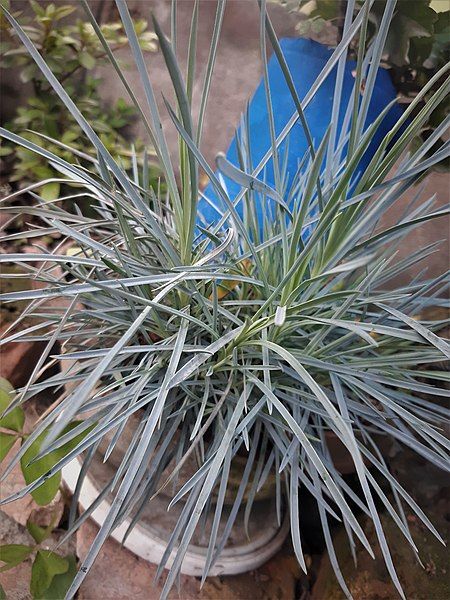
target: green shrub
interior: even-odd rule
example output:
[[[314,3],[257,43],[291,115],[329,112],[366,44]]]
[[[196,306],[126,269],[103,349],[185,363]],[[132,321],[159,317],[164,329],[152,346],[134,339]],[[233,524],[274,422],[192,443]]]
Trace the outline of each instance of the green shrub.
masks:
[[[140,139],[134,139],[134,151],[126,135],[126,130],[136,117],[136,111],[121,98],[109,107],[101,98],[99,87],[101,81],[89,74],[95,67],[108,62],[107,55],[91,24],[78,18],[68,23],[66,19],[76,11],[76,6],[48,3],[40,4],[33,0],[29,2],[34,14],[29,18],[17,15],[34,44],[74,100],[85,117],[93,126],[107,150],[129,170],[135,152],[140,157],[144,146]],[[33,92],[27,96],[25,105],[17,107],[16,114],[7,125],[8,129],[45,148],[65,160],[70,160],[74,150],[78,151],[78,158],[83,165],[88,165],[91,157],[96,157],[95,149],[86,144],[86,139],[82,131],[29,55],[20,43],[9,23],[2,14],[0,24],[2,37],[0,67],[17,71],[22,84],[31,84]],[[2,157],[13,156],[13,174],[9,181],[18,181],[21,185],[55,177],[56,171],[45,159],[24,148],[18,149],[12,144],[4,144],[0,151]],[[102,24],[101,30],[113,53],[128,43],[120,22]],[[141,49],[153,53],[156,49],[155,34],[148,30],[146,21],[142,19],[133,22]],[[51,182],[40,189],[42,199],[54,199],[60,195],[60,185],[56,182]],[[153,175],[157,175],[156,168],[152,166]],[[63,146],[70,146],[71,150],[66,150]]]
[[[397,0],[396,7],[385,43],[382,58],[383,66],[389,69],[390,74],[403,102],[409,103],[430,79],[438,71],[450,60],[450,4],[444,0]],[[338,37],[341,30],[347,4],[346,0],[275,0],[303,17],[296,26],[301,35],[316,35],[322,31],[327,23],[335,26]],[[428,137],[450,112],[450,99],[448,98],[431,112],[411,144],[416,148]],[[386,5],[386,0],[375,0],[370,10],[366,40],[366,44],[372,43],[378,32]],[[356,35],[351,45],[351,50],[356,56],[361,37]],[[445,160],[434,167],[447,172],[450,163]],[[437,81],[435,87],[424,97],[424,101],[428,100],[441,82]],[[356,13],[364,4],[363,0],[357,0],[354,4]],[[417,105],[417,112],[424,104]]]

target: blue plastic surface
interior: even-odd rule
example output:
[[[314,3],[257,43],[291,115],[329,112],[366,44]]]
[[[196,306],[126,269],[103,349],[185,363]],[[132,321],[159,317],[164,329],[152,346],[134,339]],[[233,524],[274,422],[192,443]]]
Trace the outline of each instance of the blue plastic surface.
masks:
[[[308,39],[298,38],[284,38],[279,42],[291,73],[299,98],[303,99],[332,54],[332,50],[323,45]],[[249,114],[250,149],[253,166],[257,164],[271,146],[265,90],[262,80],[249,103]],[[337,67],[335,67],[320,87],[306,109],[305,114],[316,148],[318,147],[332,119],[332,109]],[[273,53],[268,63],[268,71],[276,134],[280,133],[296,109],[277,58]],[[300,161],[307,150],[307,144],[301,123],[297,122],[280,148],[280,156],[283,157],[287,147],[287,189],[289,189]],[[368,110],[365,128],[369,126],[397,95],[387,70],[379,68],[372,98]],[[374,136],[358,168],[358,175],[364,170],[382,140],[401,116],[403,110],[395,104],[389,111]],[[333,115],[338,121],[337,140],[342,127],[346,110],[353,91],[356,62],[349,59],[346,63],[343,83],[341,108],[338,115]],[[221,215],[202,198],[198,207],[207,225],[215,223]],[[235,136],[226,154],[227,159],[234,165],[239,166]],[[230,199],[233,200],[241,189],[241,186],[228,178],[224,177]],[[203,193],[225,211],[223,200],[218,199],[210,183]],[[271,159],[265,169],[265,182],[274,187],[273,163]],[[257,212],[260,225],[262,221],[259,195],[257,193]],[[242,217],[243,204],[241,201],[236,208]],[[236,135],[240,136],[239,128]]]

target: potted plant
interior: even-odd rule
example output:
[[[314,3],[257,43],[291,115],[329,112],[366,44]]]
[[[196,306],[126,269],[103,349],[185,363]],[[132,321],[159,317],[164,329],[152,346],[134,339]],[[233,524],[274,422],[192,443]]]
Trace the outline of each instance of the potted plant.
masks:
[[[207,533],[202,558],[202,579],[232,554],[235,523],[251,532],[258,492],[270,476],[274,477],[273,520],[282,538],[284,515],[289,519],[292,542],[299,564],[306,570],[299,524],[299,492],[304,486],[315,498],[333,568],[345,593],[349,594],[330,535],[330,523],[337,518],[344,522],[351,544],[358,540],[373,554],[357,516],[360,510],[373,521],[386,566],[399,592],[403,596],[378,512],[382,505],[415,551],[400,500],[395,506],[381,486],[382,481],[439,539],[439,533],[391,473],[378,447],[380,436],[407,445],[441,468],[448,469],[448,442],[439,430],[449,413],[438,400],[448,395],[443,374],[432,366],[450,356],[449,343],[438,334],[445,320],[429,322],[418,317],[425,307],[443,304],[444,277],[415,279],[405,286],[395,285],[399,274],[437,249],[435,244],[398,261],[394,253],[406,235],[422,223],[448,215],[448,209],[434,210],[430,200],[417,200],[393,227],[380,227],[380,218],[422,174],[448,154],[448,143],[438,150],[433,147],[448,123],[443,122],[420,148],[403,159],[394,176],[388,174],[430,113],[446,97],[448,79],[434,93],[416,117],[410,115],[435,82],[429,81],[376,147],[361,173],[358,168],[390,105],[365,127],[384,41],[380,33],[369,50],[372,63],[363,54],[357,62],[347,130],[331,123],[322,139],[311,140],[287,189],[283,159],[279,147],[299,118],[306,129],[304,110],[319,86],[335,67],[344,70],[347,49],[355,34],[368,23],[368,10],[347,14],[342,40],[325,63],[308,98],[299,99],[287,65],[281,67],[297,110],[281,133],[274,133],[271,103],[267,111],[272,143],[258,165],[235,166],[221,156],[218,167],[241,188],[232,202],[221,176],[216,176],[199,149],[224,7],[219,1],[201,99],[200,118],[195,123],[191,112],[198,6],[194,7],[186,85],[172,44],[154,24],[174,87],[177,108],[165,103],[180,137],[179,185],[169,154],[153,90],[125,1],[116,2],[142,80],[147,103],[145,123],[163,170],[168,192],[163,195],[149,185],[146,162],[130,176],[116,163],[13,17],[5,12],[16,33],[99,154],[92,171],[77,166],[2,128],[1,136],[47,158],[68,184],[89,190],[97,214],[86,216],[53,203],[11,209],[38,213],[46,230],[59,233],[78,250],[67,255],[58,245],[52,252],[10,256],[6,260],[23,264],[39,261],[35,277],[48,283],[47,288],[2,294],[2,301],[29,300],[27,313],[39,321],[13,339],[43,338],[47,344],[44,356],[50,355],[55,340],[62,344],[58,358],[73,365],[40,383],[33,377],[7,409],[11,412],[39,390],[60,389],[61,395],[4,470],[3,478],[38,439],[40,447],[29,463],[48,467],[5,503],[37,490],[63,469],[74,492],[69,534],[106,502],[100,529],[66,596],[74,596],[107,537],[139,524],[144,510],[163,504],[179,511],[159,562],[159,574],[169,568],[162,596],[166,598],[180,571],[188,570],[202,531]],[[221,217],[211,224],[198,218],[199,169],[204,169],[221,204]],[[330,434],[350,453],[360,486],[355,490],[348,485],[334,460]],[[100,474],[95,458],[104,439],[103,459],[107,465],[130,420],[132,434],[117,468]],[[282,54],[261,1],[263,78],[267,89],[266,31],[277,56]],[[225,505],[232,464],[243,465],[231,507]],[[75,509],[85,485],[99,485],[78,518]],[[263,168],[270,159],[275,173],[273,185],[264,180]],[[110,56],[133,102],[138,102],[122,70]],[[393,6],[387,3],[383,29],[387,30]],[[86,2],[82,2],[95,29],[105,43]],[[338,104],[344,86],[336,78],[335,92]],[[63,268],[60,278],[49,274],[55,263]],[[47,299],[60,299],[59,308],[45,306]],[[71,466],[81,458],[74,481]],[[51,333],[39,334],[42,320]],[[245,135],[239,150],[244,157]]]

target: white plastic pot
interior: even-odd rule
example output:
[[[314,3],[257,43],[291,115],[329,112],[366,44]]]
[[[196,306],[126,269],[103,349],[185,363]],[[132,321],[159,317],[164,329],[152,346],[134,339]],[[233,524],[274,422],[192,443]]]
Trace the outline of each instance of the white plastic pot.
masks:
[[[289,531],[289,519],[287,514],[280,528],[277,523],[275,508],[272,500],[258,501],[253,509],[250,527],[250,542],[242,534],[243,543],[233,543],[225,547],[219,558],[211,569],[209,575],[213,576],[238,574],[252,570],[260,566],[270,559],[281,548]],[[126,539],[124,545],[129,550],[138,556],[152,563],[159,564],[165,551],[167,540],[171,532],[170,525],[164,530],[164,524],[176,523],[177,515],[176,511],[169,517],[173,510],[167,512],[167,498],[155,497],[151,503],[151,517],[142,519],[136,524]],[[181,567],[181,573],[193,576],[202,576],[205,563],[207,546],[207,540],[205,544],[190,545]],[[80,496],[80,504],[84,509],[93,503],[99,495],[100,487],[94,483],[98,480],[95,474],[85,477]],[[72,493],[75,489],[81,469],[81,463],[77,458],[64,467],[62,473],[63,480]],[[111,507],[109,500],[103,500],[92,514],[93,521],[102,526]],[[112,532],[111,536],[121,543],[130,523],[128,518]],[[99,458],[96,469],[109,469]],[[175,556],[174,550],[167,562],[166,567],[170,568]]]

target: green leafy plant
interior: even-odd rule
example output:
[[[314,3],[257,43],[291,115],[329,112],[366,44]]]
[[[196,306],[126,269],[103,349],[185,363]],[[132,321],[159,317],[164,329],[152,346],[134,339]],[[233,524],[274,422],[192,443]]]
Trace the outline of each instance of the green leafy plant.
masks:
[[[0,431],[0,462],[3,460],[16,441],[21,435],[25,420],[25,416],[21,407],[16,407],[5,416],[0,419],[0,428],[8,431]],[[5,378],[0,378],[0,415],[6,411],[13,400],[11,393],[14,391],[12,386]]]
[[[3,479],[46,431],[36,462],[72,444],[53,467],[3,502],[11,502],[35,490],[77,457],[83,462],[73,506],[99,444],[107,441],[106,462],[129,422],[133,431],[119,468],[97,497],[68,528],[72,534],[103,499],[112,494],[111,509],[66,596],[73,597],[108,536],[128,518],[128,534],[155,496],[174,487],[170,506],[181,502],[183,508],[158,571],[160,576],[172,551],[174,555],[162,594],[165,599],[176,580],[193,535],[209,514],[217,526],[222,517],[231,463],[244,457],[245,467],[223,530],[213,526],[209,534],[203,580],[220,556],[240,508],[248,526],[258,490],[271,473],[275,479],[275,499],[279,517],[288,513],[294,550],[300,565],[306,571],[299,520],[299,492],[305,487],[315,498],[331,563],[346,596],[351,596],[339,567],[339,548],[334,549],[330,526],[338,518],[344,523],[352,548],[358,539],[372,556],[373,551],[361,526],[361,514],[372,521],[387,569],[400,595],[404,597],[379,515],[380,508],[391,517],[415,554],[405,510],[411,511],[435,537],[442,538],[422,510],[392,474],[380,448],[384,439],[408,446],[435,465],[448,470],[448,442],[441,430],[450,413],[440,400],[448,396],[448,375],[438,367],[450,354],[449,342],[438,334],[448,320],[424,317],[426,309],[445,305],[446,275],[430,278],[425,271],[401,286],[398,279],[438,249],[438,241],[401,259],[396,255],[406,236],[422,224],[449,214],[448,208],[435,209],[432,198],[416,199],[393,226],[382,225],[381,218],[425,172],[449,154],[449,144],[434,146],[448,126],[447,118],[418,149],[404,156],[413,138],[449,91],[448,65],[425,85],[380,145],[359,180],[354,184],[356,169],[383,115],[365,130],[363,126],[394,3],[388,2],[383,30],[374,37],[369,77],[361,94],[364,52],[358,64],[349,131],[338,132],[334,121],[324,139],[312,145],[290,189],[285,189],[281,175],[273,191],[261,179],[265,164],[271,157],[279,174],[285,169],[279,147],[312,98],[331,70],[345,59],[354,35],[368,27],[368,10],[348,15],[344,36],[304,100],[293,94],[297,109],[258,165],[233,171],[242,188],[233,203],[199,150],[225,3],[219,2],[204,79],[198,120],[192,116],[192,87],[194,78],[198,4],[193,13],[186,74],[176,58],[176,17],[172,15],[171,43],[155,23],[160,46],[175,88],[176,107],[166,106],[179,135],[179,188],[177,184],[153,90],[125,0],[116,2],[145,91],[146,107],[140,107],[121,67],[113,63],[143,120],[156,151],[168,186],[165,195],[149,184],[147,161],[130,176],[111,155],[14,18],[5,12],[17,35],[99,154],[88,171],[3,128],[0,132],[5,139],[47,158],[75,186],[88,186],[98,212],[88,217],[53,203],[36,207],[5,207],[13,213],[38,212],[46,232],[62,234],[79,251],[0,256],[0,261],[19,263],[47,283],[47,288],[1,294],[2,301],[30,301],[25,314],[44,320],[51,333],[40,332],[38,326],[8,332],[2,341],[36,339],[47,342],[40,368],[58,339],[64,350],[53,358],[72,365],[42,382],[35,381],[39,368],[9,407],[6,416],[44,389],[62,390],[61,396],[3,471]],[[216,223],[198,227],[198,169],[205,170],[222,205],[223,217]],[[333,463],[330,435],[345,447],[354,465],[359,487],[352,490]],[[281,52],[262,0],[261,7],[261,55],[267,84],[266,33],[276,53]],[[194,473],[186,482],[177,480],[182,466],[195,455],[198,462]],[[413,112],[440,78],[445,78],[415,117]],[[262,202],[264,214],[262,234],[257,224],[256,201]],[[81,2],[92,25],[102,35],[86,2]],[[347,141],[347,156],[340,158],[339,149]],[[242,218],[235,209],[239,202],[246,206]],[[276,201],[269,211],[265,194]],[[64,274],[55,276],[54,265],[60,265]],[[290,82],[289,69],[283,64],[284,77]],[[337,82],[335,92],[339,100],[342,86]]]
[[[54,518],[47,527],[42,527],[29,518],[26,525],[28,531],[35,543],[31,545],[19,544],[0,545],[0,560],[5,563],[0,569],[0,573],[13,568],[33,557],[30,584],[30,593],[34,599],[59,600],[64,597],[71,584],[76,573],[76,557],[72,555],[62,556],[47,548],[45,544],[53,534],[56,523]],[[46,434],[45,430],[28,448],[22,457],[20,465],[26,483],[30,483],[44,475],[62,458],[79,443],[84,435],[53,452],[33,462],[38,455]],[[16,406],[0,419],[0,463],[4,460],[10,450],[18,440],[23,444],[28,436],[24,433],[25,415],[22,407]],[[45,481],[31,493],[37,505],[45,506],[51,503],[60,488],[61,474],[57,473]],[[0,378],[0,415],[6,412],[14,399],[14,391],[12,386],[5,378]],[[66,429],[66,433],[78,424],[74,421]]]
[[[102,100],[99,89],[100,80],[89,75],[94,67],[104,64],[107,54],[91,24],[80,19],[67,23],[66,18],[75,12],[76,6],[50,3],[40,4],[33,0],[29,1],[34,15],[28,18],[17,15],[34,44],[97,132],[105,147],[126,169],[130,169],[135,153],[126,138],[126,129],[136,116],[136,111],[121,98],[110,107]],[[16,114],[7,127],[32,142],[39,144],[65,160],[70,160],[75,149],[81,164],[88,164],[96,152],[90,147],[86,148],[86,140],[82,131],[29,55],[23,48],[8,21],[2,16],[0,21],[1,41],[1,68],[17,70],[21,82],[32,86],[33,93],[28,94],[25,105],[17,107]],[[46,160],[25,148],[18,149],[13,145],[5,143],[1,149],[1,156],[13,158],[12,165],[13,173],[9,181],[17,181],[23,184],[54,178],[56,172]],[[127,44],[121,23],[104,23],[100,30],[113,53]],[[156,50],[155,34],[148,30],[146,20],[134,20],[134,27],[142,50],[152,52]],[[40,189],[42,199],[54,199],[60,194],[60,183],[52,181]],[[135,139],[133,145],[140,156],[143,145],[141,139]],[[152,165],[152,174],[157,175],[156,166]]]
[[[448,2],[437,0],[397,0],[395,10],[383,48],[382,63],[389,71],[403,102],[409,103],[438,71],[450,60],[450,10]],[[288,9],[299,14],[303,18],[297,25],[297,29],[301,35],[318,35],[328,23],[335,27],[338,39],[340,37],[347,7],[350,3],[345,0],[280,0]],[[412,143],[417,146],[428,137],[450,112],[450,102],[448,98],[431,113]],[[364,43],[369,46],[378,34],[386,6],[388,0],[375,0],[371,6]],[[356,57],[360,43],[361,36],[356,36],[349,48]],[[417,107],[417,112],[431,96],[440,82],[438,81]],[[351,3],[355,11],[359,11],[364,4],[363,0],[357,0]],[[448,170],[448,161],[439,166]]]
[[[0,546],[0,559],[4,564],[0,569],[0,573],[12,569],[31,558],[33,559],[31,571],[30,592],[34,599],[59,600],[65,596],[77,572],[76,557],[71,554],[64,557],[46,548],[45,542],[49,540],[53,532],[55,523],[53,522],[45,528],[34,523],[29,518],[26,527],[35,544],[8,544]]]
[[[16,406],[10,410],[10,406],[14,401],[14,391],[12,386],[5,378],[0,378],[0,414],[8,413],[0,419],[0,429],[5,431],[0,431],[0,463],[4,459],[17,440],[26,443],[28,436],[24,431],[25,417],[24,411],[20,406]],[[83,439],[84,435],[74,437],[69,443],[62,446],[55,451],[37,459],[48,431],[44,430],[31,444],[27,444],[27,448],[21,459],[21,469],[26,483],[34,482],[37,478],[47,475],[48,471],[73,449]],[[49,504],[55,497],[59,489],[61,481],[61,474],[57,473],[51,477],[46,477],[44,482],[32,492],[33,499],[41,506]],[[64,430],[63,434],[68,433],[80,423],[75,421],[69,424]]]

